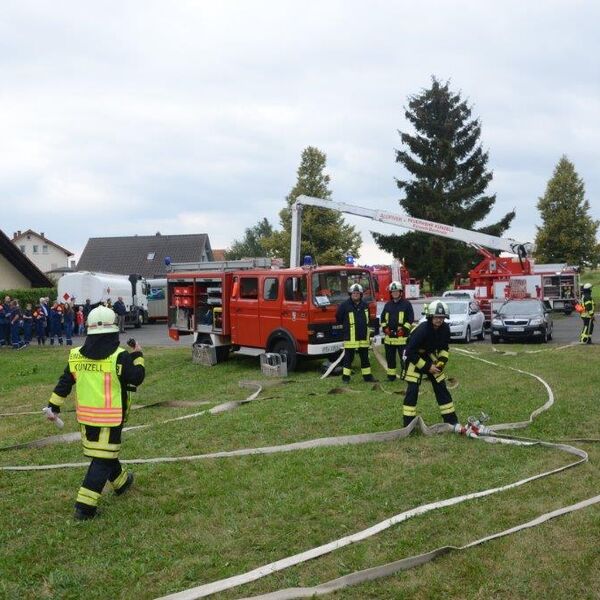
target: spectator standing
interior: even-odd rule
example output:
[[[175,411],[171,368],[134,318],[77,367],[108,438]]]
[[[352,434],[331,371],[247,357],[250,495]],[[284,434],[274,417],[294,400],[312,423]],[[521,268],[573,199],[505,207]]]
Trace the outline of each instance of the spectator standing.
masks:
[[[46,340],[47,318],[40,304],[34,313],[34,317],[36,330],[36,334],[38,345],[45,345]]]
[[[85,316],[83,307],[79,306],[75,316],[76,322],[76,333],[80,336],[84,335],[85,323]]]
[[[117,316],[119,331],[119,333],[125,333],[125,318],[127,311],[123,301],[123,298],[119,296],[117,300],[112,307]]]
[[[23,324],[24,344],[29,345],[32,339],[33,327],[33,314],[32,307],[31,303],[27,303],[24,311],[23,312]]]
[[[54,346],[54,337],[56,336],[58,340],[59,345],[63,346],[63,330],[62,332],[63,324],[63,309],[61,305],[57,302],[55,302],[50,311],[50,344]]]
[[[2,305],[3,309],[4,319],[0,319],[0,338],[2,345],[6,345],[8,348],[11,344],[11,324],[10,322],[11,300],[10,296],[6,296]]]
[[[22,326],[22,313],[17,300],[13,300],[11,303],[10,316],[10,321],[11,341],[13,350],[18,350],[24,346],[24,344],[21,340],[20,333]]]
[[[66,346],[72,346],[72,340],[75,317],[75,314],[72,307],[70,303],[66,302],[64,306],[63,318],[64,326],[64,330],[66,341]]]

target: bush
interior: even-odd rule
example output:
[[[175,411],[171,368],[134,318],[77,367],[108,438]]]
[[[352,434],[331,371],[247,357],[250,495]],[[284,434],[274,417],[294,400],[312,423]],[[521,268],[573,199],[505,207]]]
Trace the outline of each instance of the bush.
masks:
[[[50,288],[36,288],[0,290],[0,301],[3,301],[6,296],[8,296],[19,301],[19,305],[24,308],[28,302],[34,307],[39,304],[40,297],[50,297],[50,304],[56,300],[57,296],[57,290],[55,286]]]

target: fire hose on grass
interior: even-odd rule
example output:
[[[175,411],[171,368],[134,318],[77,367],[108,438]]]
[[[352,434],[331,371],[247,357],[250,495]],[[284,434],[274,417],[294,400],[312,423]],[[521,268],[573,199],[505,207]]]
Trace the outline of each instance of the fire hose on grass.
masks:
[[[287,452],[311,448],[388,441],[404,438],[417,428],[427,436],[452,431],[489,443],[528,446],[538,445],[567,452],[577,457],[575,461],[563,466],[504,485],[422,505],[401,513],[363,530],[301,553],[274,562],[242,574],[199,586],[163,597],[164,600],[191,600],[236,587],[368,538],[396,524],[428,512],[515,488],[579,465],[588,460],[587,452],[569,445],[501,436],[497,432],[502,430],[526,427],[538,415],[551,407],[554,402],[553,392],[548,384],[537,375],[512,367],[504,367],[537,379],[546,389],[548,400],[531,414],[527,421],[488,426],[485,417],[469,419],[463,428],[442,423],[428,428],[419,416],[407,427],[396,431],[312,440],[279,446],[245,449],[191,456],[122,460],[123,463],[136,464],[184,461]],[[420,565],[452,550],[465,550],[477,544],[543,523],[552,518],[590,506],[600,501],[600,495],[584,501],[544,514],[534,520],[472,542],[462,547],[445,546],[424,554],[407,558],[375,568],[357,572],[312,588],[301,588],[276,592],[258,597],[271,600],[308,597],[312,595],[319,595]],[[67,463],[54,465],[0,467],[4,471],[26,471],[76,467],[85,467],[89,463]],[[499,365],[465,352],[466,356],[495,366]],[[196,414],[168,420],[173,421],[196,416]],[[221,405],[221,407],[242,403],[238,401]]]

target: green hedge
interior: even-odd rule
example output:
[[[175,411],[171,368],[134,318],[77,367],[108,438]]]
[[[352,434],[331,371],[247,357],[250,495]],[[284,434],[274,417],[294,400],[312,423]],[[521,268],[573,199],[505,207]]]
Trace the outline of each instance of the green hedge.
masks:
[[[17,299],[21,308],[25,308],[27,303],[31,303],[33,307],[39,304],[39,299],[42,297],[50,297],[50,304],[56,300],[57,296],[57,290],[55,286],[50,288],[36,288],[0,290],[0,301],[4,302],[4,297],[9,296],[13,299]]]

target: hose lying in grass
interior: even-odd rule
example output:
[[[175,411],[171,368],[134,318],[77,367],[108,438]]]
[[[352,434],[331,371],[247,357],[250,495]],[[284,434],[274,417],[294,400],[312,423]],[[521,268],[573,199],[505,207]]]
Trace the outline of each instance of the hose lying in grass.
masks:
[[[510,428],[510,424],[501,424],[492,428],[490,437],[477,438],[488,443],[515,444],[525,446],[540,445],[565,451],[578,457],[576,461],[564,466],[505,485],[420,506],[390,518],[367,529],[323,545],[252,570],[246,573],[203,585],[166,596],[159,600],[194,600],[256,580],[270,574],[307,561],[353,543],[360,541],[409,518],[434,510],[511,489],[576,466],[586,461],[588,457],[586,452],[572,446],[547,442],[522,440],[505,437],[496,437],[493,430]],[[315,593],[315,588],[277,592],[264,596],[265,599],[275,600],[308,597],[316,593],[323,594],[372,578],[373,570],[367,570],[361,575],[355,573],[325,585]],[[546,389],[548,400],[531,414],[527,422],[514,423],[514,427],[525,427],[538,415],[552,406],[554,402],[554,395],[549,385],[537,375],[511,367],[507,368],[533,377],[542,383]],[[420,556],[404,559],[392,565],[402,565],[404,569],[419,565],[447,552],[450,547],[445,547]],[[476,541],[480,543],[534,525],[525,525]],[[576,510],[596,503],[594,498],[577,505]],[[389,574],[390,565],[379,567],[380,577]],[[535,524],[539,524],[550,518],[550,513],[540,516]],[[499,365],[467,353],[470,357],[495,366]],[[422,418],[418,417],[410,425]],[[336,587],[329,589],[334,582]]]
[[[240,387],[247,387],[256,388],[252,394],[243,400],[225,402],[210,409],[206,409],[199,412],[165,420],[161,422],[157,423],[127,427],[123,429],[123,433],[146,428],[159,424],[161,425],[172,422],[192,418],[206,414],[217,414],[231,410],[256,399],[262,390],[261,384],[257,382],[239,381]],[[39,448],[61,443],[72,443],[81,440],[81,434],[77,431],[71,433],[46,437],[28,442],[21,443],[3,447],[0,447],[0,451],[13,450],[27,448]],[[144,406],[155,406],[166,401]]]
[[[199,598],[255,580],[272,573],[306,561],[371,536],[409,518],[437,509],[511,489],[576,466],[587,460],[587,454],[582,450],[563,444],[491,436],[478,439],[490,443],[515,444],[526,446],[540,445],[559,449],[578,456],[578,460],[567,465],[502,486],[423,505],[390,518],[367,529],[330,543],[278,561],[243,574],[207,584],[165,597],[171,600],[189,600]],[[254,454],[263,454],[326,446],[389,440],[407,436],[412,430],[419,428],[427,435],[453,430],[451,425],[441,424],[428,428],[418,416],[408,427],[392,432],[346,436],[339,438],[325,438],[281,446],[249,449],[185,457],[164,457],[152,459],[136,459],[121,462],[138,464],[156,462],[169,462]],[[507,367],[518,372],[535,377],[546,387],[549,399],[543,406],[534,411],[527,422],[511,424],[516,427],[524,427],[543,411],[548,409],[554,402],[552,390],[542,379],[535,375],[519,369]],[[421,557],[427,557],[431,560],[453,547],[446,547],[423,555],[392,563],[413,566],[427,562]],[[21,467],[2,467],[1,470],[41,470],[71,467],[87,466],[87,462],[67,464]],[[543,515],[535,521],[520,527],[533,526],[559,514],[564,514],[570,510],[566,508]],[[519,530],[515,528],[469,544],[464,548]],[[342,580],[354,583],[359,581],[357,573],[334,581],[338,587]],[[582,508],[596,502],[594,498],[575,506]],[[281,598],[306,597],[307,593],[301,591],[301,595],[281,596]],[[389,572],[390,565],[380,567],[383,576]],[[373,570],[368,569],[364,580],[372,579]],[[510,424],[502,424],[491,429],[509,428]],[[495,364],[478,357],[470,356],[490,364]],[[276,599],[280,596],[269,596]]]
[[[410,557],[368,569],[351,573],[347,575],[310,588],[289,588],[266,594],[251,597],[255,600],[290,600],[318,596],[347,588],[353,585],[386,577],[419,566],[451,552],[465,550],[480,544],[540,525],[554,518],[591,506],[600,502],[600,495],[544,514],[530,521],[491,535],[481,538],[463,546],[444,546],[423,554]],[[249,600],[248,597],[241,600]]]

